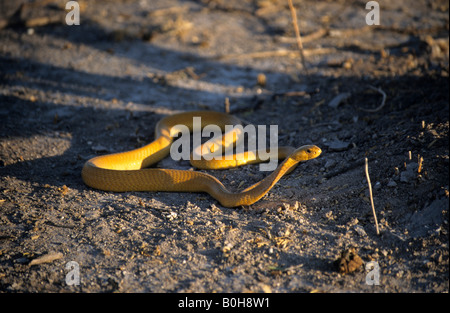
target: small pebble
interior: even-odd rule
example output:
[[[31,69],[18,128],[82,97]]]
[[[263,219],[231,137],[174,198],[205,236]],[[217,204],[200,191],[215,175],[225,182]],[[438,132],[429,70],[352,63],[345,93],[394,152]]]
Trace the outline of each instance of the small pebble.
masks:
[[[397,186],[397,183],[392,179],[391,178],[387,184],[388,187],[393,187]]]
[[[334,140],[324,144],[332,151],[341,152],[339,151],[344,151],[348,149],[350,145],[350,142],[345,142],[338,140]]]
[[[355,225],[354,228],[357,233],[361,236],[363,237],[367,236],[367,234],[364,229],[361,225]]]

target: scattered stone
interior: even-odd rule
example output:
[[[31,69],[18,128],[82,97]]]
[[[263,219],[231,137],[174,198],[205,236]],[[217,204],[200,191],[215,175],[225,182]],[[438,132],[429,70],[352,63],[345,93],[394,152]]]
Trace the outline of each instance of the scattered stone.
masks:
[[[358,234],[359,235],[363,237],[367,236],[367,234],[364,229],[363,226],[359,225],[355,225],[354,230],[355,228],[355,230]]]
[[[407,183],[413,181],[417,176],[418,163],[410,163],[406,165],[406,170],[402,171],[400,174],[400,181],[403,182]]]
[[[440,198],[442,199],[437,199],[428,204],[423,208],[413,213],[408,219],[408,227],[409,235],[414,238],[419,237],[423,237],[439,228],[445,220],[443,212],[448,212],[449,207],[449,203],[448,198]]]
[[[272,289],[269,285],[262,283],[260,283],[259,286],[262,292],[265,293],[272,293]]]
[[[94,152],[99,153],[109,152],[107,148],[101,145],[94,145],[96,146],[92,146],[91,148]]]
[[[397,183],[392,179],[391,178],[387,184],[388,187],[396,187],[397,185]]]
[[[328,159],[330,160],[327,160],[326,164],[324,165],[325,169],[328,169],[335,166],[336,165],[336,161],[332,159]]]
[[[267,78],[266,80],[266,75],[262,73],[259,73],[257,77],[257,85],[261,87],[265,87],[266,86]]]
[[[328,105],[329,107],[336,108],[343,102],[349,98],[351,94],[349,93],[343,93],[339,94],[330,101]]]
[[[324,144],[331,150],[329,151],[334,151],[339,152],[347,150],[350,146],[350,142],[345,142],[338,140],[334,140],[326,143]]]
[[[45,263],[49,263],[59,259],[63,258],[63,254],[59,252],[55,253],[49,253],[37,258],[32,260],[29,264],[30,266],[43,264]]]

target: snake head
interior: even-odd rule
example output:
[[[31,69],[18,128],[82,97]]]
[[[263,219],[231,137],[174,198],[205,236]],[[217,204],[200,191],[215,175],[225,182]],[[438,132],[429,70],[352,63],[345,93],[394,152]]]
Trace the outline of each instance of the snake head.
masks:
[[[322,150],[318,147],[314,145],[305,145],[295,150],[292,156],[295,160],[300,161],[305,161],[316,158],[317,157],[321,154]]]

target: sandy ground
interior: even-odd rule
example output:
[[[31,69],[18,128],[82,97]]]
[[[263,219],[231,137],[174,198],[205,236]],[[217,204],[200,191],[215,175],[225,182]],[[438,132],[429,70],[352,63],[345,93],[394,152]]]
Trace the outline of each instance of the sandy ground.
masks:
[[[365,1],[295,1],[308,69],[302,68],[287,0],[234,1],[204,0],[80,1],[80,26],[65,25],[64,1],[39,1],[19,7],[20,1],[3,1],[0,25],[0,292],[274,292],[416,292],[439,293],[449,291],[449,145],[449,111],[448,80],[449,40],[448,1],[380,1],[380,26],[366,26]],[[281,180],[262,200],[249,207],[225,208],[207,194],[150,192],[113,193],[93,190],[84,185],[80,175],[84,162],[95,155],[123,151],[142,146],[153,139],[155,123],[167,114],[198,109],[223,111],[227,97],[233,114],[254,125],[278,125],[279,144],[297,146],[314,143],[324,150],[320,158],[301,164],[295,171]],[[241,190],[267,176],[256,164],[233,170],[209,171],[232,190]],[[346,258],[357,269],[350,273],[340,273],[335,261],[350,247],[355,252]],[[367,158],[380,232],[377,236],[363,159]],[[167,158],[157,166],[190,169],[188,161],[176,162]],[[364,267],[371,262],[379,267],[377,285],[371,267]]]

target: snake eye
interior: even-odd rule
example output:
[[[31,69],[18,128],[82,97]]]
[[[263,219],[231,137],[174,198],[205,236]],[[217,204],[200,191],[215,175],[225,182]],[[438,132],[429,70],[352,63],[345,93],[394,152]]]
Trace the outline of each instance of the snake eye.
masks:
[[[308,154],[313,152],[310,150],[312,149],[308,149],[306,150]]]

